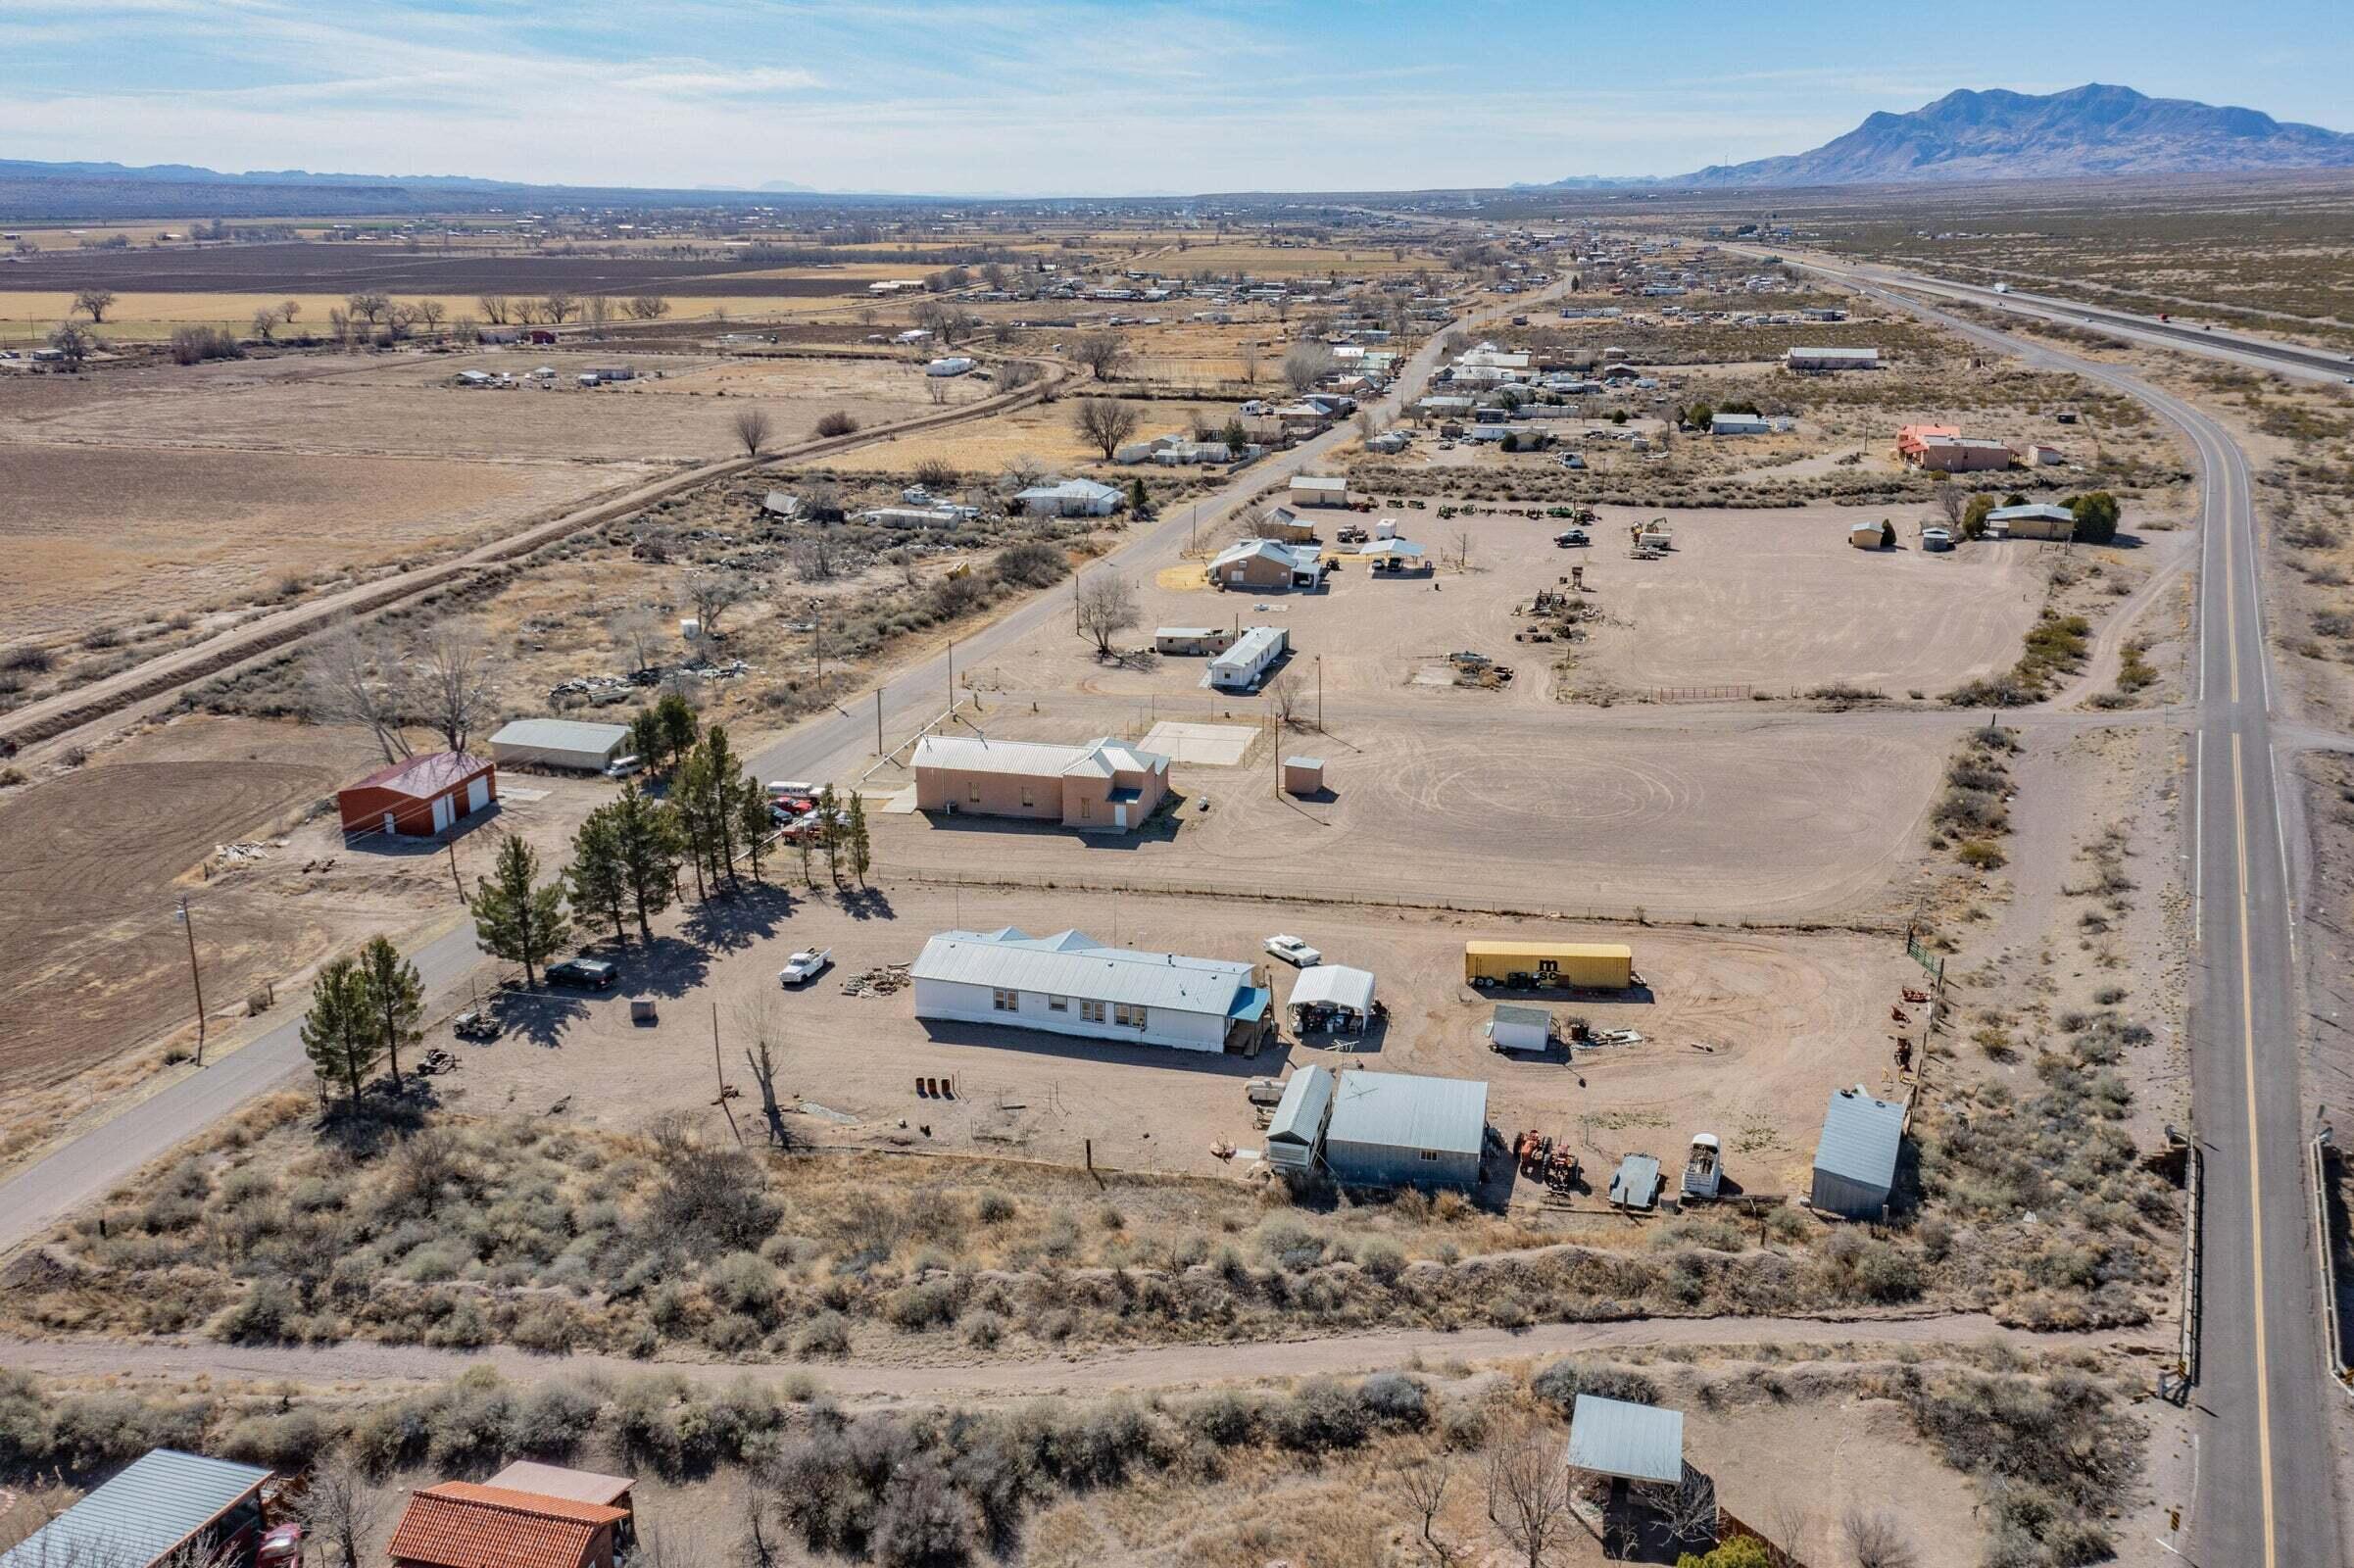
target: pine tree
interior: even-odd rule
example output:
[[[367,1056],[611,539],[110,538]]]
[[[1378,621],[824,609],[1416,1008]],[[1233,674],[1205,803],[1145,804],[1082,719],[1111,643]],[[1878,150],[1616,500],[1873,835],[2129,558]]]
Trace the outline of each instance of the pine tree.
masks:
[[[646,767],[656,773],[665,769],[666,742],[662,718],[656,709],[639,710],[630,720],[627,746],[639,757]]]
[[[776,831],[766,793],[756,776],[748,773],[741,778],[736,799],[737,829],[743,838],[750,866],[756,882],[761,879],[761,854],[764,843]]]
[[[844,829],[854,873],[862,887],[865,882],[866,874],[872,865],[871,844],[867,820],[860,794],[854,786],[848,793],[848,821]]]
[[[630,892],[622,861],[618,828],[614,821],[616,807],[610,804],[591,812],[576,831],[573,841],[573,858],[564,872],[564,883],[574,910],[591,911],[610,917],[617,943],[625,943],[625,906]]]
[[[422,1038],[417,1026],[424,1011],[423,986],[417,966],[403,956],[386,937],[378,934],[363,947],[358,962],[376,1043],[385,1053],[396,1093],[401,1087],[398,1050]]]
[[[840,886],[839,859],[843,837],[842,826],[837,817],[837,799],[831,783],[821,787],[816,800],[816,835],[827,863],[829,878],[836,886]]]
[[[699,901],[709,898],[711,889],[706,877],[706,867],[711,864],[712,850],[710,802],[711,784],[708,754],[700,746],[688,754],[676,771],[667,794],[667,808],[687,847],[696,874]],[[710,881],[716,881],[715,869]]]
[[[568,934],[568,921],[563,906],[563,891],[557,883],[536,886],[539,868],[536,855],[522,838],[508,837],[500,847],[492,874],[480,880],[477,893],[469,903],[477,927],[477,942],[484,953],[523,964],[527,986],[536,986],[538,969]]]
[[[652,941],[650,914],[668,908],[674,897],[676,870],[682,854],[671,814],[660,805],[648,800],[630,783],[617,800],[605,808],[614,830],[616,858],[628,899],[635,908],[644,940]]]
[[[741,882],[735,867],[735,849],[742,819],[740,798],[741,781],[747,777],[741,759],[732,751],[724,726],[714,725],[708,729],[698,747],[704,758],[703,798],[714,858],[714,881],[721,872],[732,885]]]
[[[355,1109],[361,1100],[363,1075],[373,1062],[375,1052],[375,1021],[369,1003],[366,978],[357,960],[344,956],[327,962],[315,978],[312,1004],[301,1024],[300,1041],[320,1078],[345,1081]]]
[[[684,697],[674,691],[661,697],[653,710],[661,730],[663,754],[673,766],[681,761],[696,741],[700,724],[694,710]]]

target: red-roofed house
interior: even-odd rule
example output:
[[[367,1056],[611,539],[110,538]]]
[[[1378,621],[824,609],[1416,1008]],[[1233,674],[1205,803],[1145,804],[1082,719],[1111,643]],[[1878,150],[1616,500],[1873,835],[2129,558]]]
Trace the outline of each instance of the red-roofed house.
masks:
[[[343,830],[348,834],[370,833],[427,837],[440,833],[462,817],[483,808],[497,799],[496,768],[492,761],[464,753],[442,752],[416,757],[390,765],[339,791],[337,796]]]
[[[621,1508],[500,1487],[453,1481],[414,1492],[386,1548],[394,1568],[613,1568],[617,1528],[629,1515]]]

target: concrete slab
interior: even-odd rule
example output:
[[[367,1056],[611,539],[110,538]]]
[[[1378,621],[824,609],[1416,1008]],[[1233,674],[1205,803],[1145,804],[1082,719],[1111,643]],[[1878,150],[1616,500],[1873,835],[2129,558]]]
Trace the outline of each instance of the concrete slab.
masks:
[[[1156,722],[1141,743],[1144,750],[1163,754],[1176,761],[1204,765],[1227,766],[1238,765],[1260,731],[1256,727],[1174,721]]]

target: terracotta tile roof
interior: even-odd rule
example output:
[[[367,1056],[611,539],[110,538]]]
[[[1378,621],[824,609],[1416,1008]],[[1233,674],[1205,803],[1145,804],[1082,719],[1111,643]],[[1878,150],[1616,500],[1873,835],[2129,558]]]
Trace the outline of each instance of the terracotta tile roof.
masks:
[[[447,1482],[414,1493],[388,1545],[388,1554],[396,1563],[428,1565],[432,1568],[578,1568],[589,1556],[599,1531],[627,1517],[622,1509],[508,1489],[462,1482]]]

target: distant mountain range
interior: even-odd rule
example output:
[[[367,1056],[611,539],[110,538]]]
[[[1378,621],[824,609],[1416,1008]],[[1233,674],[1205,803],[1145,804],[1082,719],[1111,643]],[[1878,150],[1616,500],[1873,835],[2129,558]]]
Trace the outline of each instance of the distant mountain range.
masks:
[[[1807,152],[1702,170],[1677,178],[1625,183],[1687,188],[1783,187],[2147,175],[2194,172],[2254,172],[2303,169],[2354,167],[2354,135],[2274,119],[2255,110],[2151,97],[2125,86],[2090,84],[2044,96],[1998,90],[1958,90],[1909,114],[1873,113],[1853,130]],[[1575,175],[1545,188],[1596,188],[1611,182]]]

